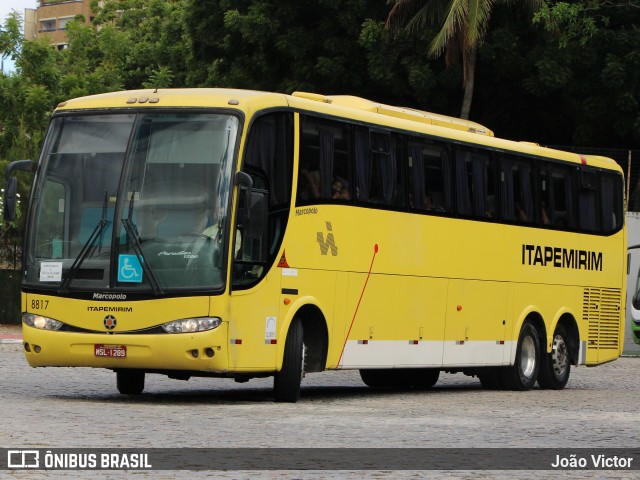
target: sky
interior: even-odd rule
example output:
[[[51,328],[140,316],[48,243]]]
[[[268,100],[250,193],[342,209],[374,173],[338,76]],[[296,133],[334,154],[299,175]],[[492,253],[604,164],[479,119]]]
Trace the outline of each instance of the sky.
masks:
[[[0,23],[4,24],[6,18],[12,10],[15,10],[24,17],[24,12],[25,8],[37,8],[38,4],[38,0],[0,0]],[[6,59],[4,65],[6,73],[15,69],[10,59]]]

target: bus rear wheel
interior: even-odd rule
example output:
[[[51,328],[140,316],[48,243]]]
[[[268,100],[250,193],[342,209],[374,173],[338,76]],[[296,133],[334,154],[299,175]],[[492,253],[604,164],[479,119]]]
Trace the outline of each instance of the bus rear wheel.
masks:
[[[116,372],[117,386],[119,393],[126,394],[138,395],[142,393],[144,389],[145,379],[145,373],[141,371],[131,370],[121,370]]]
[[[538,378],[538,382],[541,388],[559,390],[563,389],[566,385],[569,379],[571,364],[570,358],[571,358],[567,334],[565,329],[562,325],[558,325],[554,334],[551,353],[543,354]]]
[[[536,328],[532,323],[527,321],[522,328],[519,336],[514,366],[504,367],[500,370],[500,383],[503,388],[521,391],[529,390],[535,385],[540,367],[540,350],[539,337]]]
[[[294,319],[290,326],[286,339],[282,369],[274,374],[274,385],[273,389],[275,401],[280,402],[287,402],[294,403],[299,399],[301,382],[304,375],[304,352],[303,329],[302,322],[298,319]]]

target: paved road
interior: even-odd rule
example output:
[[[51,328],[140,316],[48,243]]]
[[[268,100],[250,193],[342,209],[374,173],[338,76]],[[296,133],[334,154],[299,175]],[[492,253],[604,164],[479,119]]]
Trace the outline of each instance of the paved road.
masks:
[[[356,371],[314,373],[304,380],[301,400],[296,404],[273,404],[270,378],[237,384],[230,380],[196,378],[186,382],[149,374],[144,395],[137,397],[118,395],[113,372],[102,370],[55,368],[30,369],[24,360],[19,343],[1,343],[0,348],[0,403],[7,413],[0,425],[0,447],[12,448],[211,447],[484,447],[609,448],[640,447],[640,430],[637,425],[640,386],[636,378],[640,358],[625,358],[597,368],[575,368],[566,390],[558,391],[507,392],[482,390],[477,379],[444,373],[435,388],[426,392],[379,392],[364,387]],[[278,471],[272,472],[168,472],[138,473],[135,478],[248,478],[281,479],[366,478],[438,478],[443,472],[299,472]],[[557,478],[558,472],[484,472],[478,473],[448,472],[446,478]],[[638,478],[638,472],[572,472],[560,474],[569,478]],[[30,478],[85,478],[88,472],[48,472],[34,473]],[[93,478],[125,478],[115,472],[90,472]],[[9,478],[25,478],[24,472],[9,472]]]

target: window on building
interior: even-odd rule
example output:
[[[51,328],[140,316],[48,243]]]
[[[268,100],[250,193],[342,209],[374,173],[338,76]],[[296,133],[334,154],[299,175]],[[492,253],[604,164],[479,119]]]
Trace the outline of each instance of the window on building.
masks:
[[[54,18],[52,19],[46,19],[40,20],[40,32],[52,32],[56,30],[56,19]]]
[[[74,18],[75,17],[72,16],[68,17],[62,17],[58,18],[58,30],[65,30],[67,27],[67,23],[71,22]]]

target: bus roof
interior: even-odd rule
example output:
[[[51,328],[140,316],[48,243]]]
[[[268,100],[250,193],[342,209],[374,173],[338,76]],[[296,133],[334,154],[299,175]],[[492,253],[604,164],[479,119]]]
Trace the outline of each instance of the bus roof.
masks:
[[[392,106],[379,103],[358,97],[342,95],[328,96],[305,92],[293,92],[291,96],[305,98],[330,104],[377,113],[383,115],[400,118],[412,121],[445,127],[484,135],[493,136],[493,132],[484,126],[475,122],[424,111],[409,108]]]
[[[566,161],[622,171],[615,161],[605,157],[580,154],[547,148],[531,142],[520,142],[497,138],[491,130],[476,122],[409,108],[386,105],[355,96],[341,95],[326,95],[304,92],[294,92],[290,95],[259,91],[219,88],[188,88],[184,89],[154,89],[123,91],[100,94],[72,99],[59,104],[55,111],[116,108],[193,107],[218,107],[225,106],[243,111],[248,115],[265,108],[289,107],[366,122],[447,138],[460,142],[473,143],[501,150],[559,159]]]

